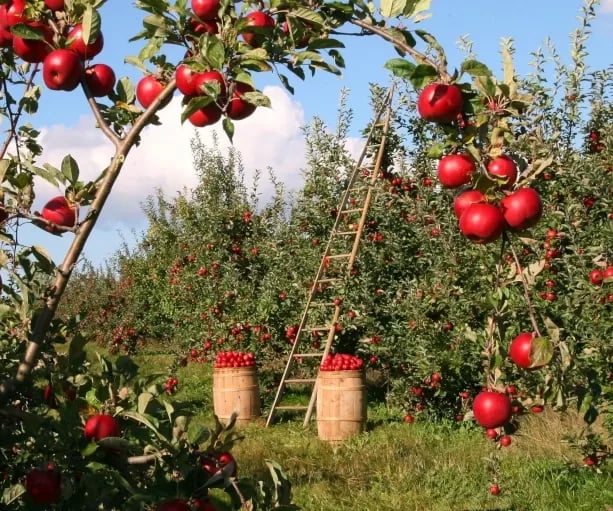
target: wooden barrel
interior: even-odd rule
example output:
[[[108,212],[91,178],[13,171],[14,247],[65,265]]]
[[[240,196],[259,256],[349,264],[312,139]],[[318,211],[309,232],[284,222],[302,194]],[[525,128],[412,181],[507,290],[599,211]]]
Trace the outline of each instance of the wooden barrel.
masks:
[[[213,398],[214,412],[222,422],[228,422],[232,413],[237,411],[238,415],[236,422],[237,426],[244,425],[259,417],[261,413],[261,405],[257,371],[255,366],[234,368],[214,368],[213,377]]]
[[[366,390],[364,371],[360,370],[343,370],[339,371],[319,371],[317,385],[317,400],[316,411],[318,435],[320,439],[330,442],[339,442],[365,430],[367,415]]]

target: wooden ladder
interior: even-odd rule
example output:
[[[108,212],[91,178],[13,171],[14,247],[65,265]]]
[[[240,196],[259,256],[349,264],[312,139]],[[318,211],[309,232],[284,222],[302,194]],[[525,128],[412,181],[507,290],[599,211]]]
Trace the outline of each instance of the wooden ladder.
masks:
[[[277,411],[285,410],[298,412],[305,411],[304,426],[308,426],[316,404],[317,388],[316,372],[324,358],[330,353],[336,333],[336,328],[341,314],[342,304],[319,299],[322,287],[337,286],[343,284],[352,273],[369,209],[385,152],[386,140],[389,130],[392,107],[393,86],[392,86],[374,119],[362,152],[349,178],[348,184],[342,196],[334,224],[316,275],[310,288],[305,307],[296,331],[294,340],[266,422],[267,427],[271,425]],[[309,405],[283,405],[282,401],[285,388],[290,385],[313,386]],[[305,359],[318,361],[314,376],[294,378],[290,377],[295,368],[296,363]],[[303,339],[308,335],[317,337],[326,335],[324,348],[316,350]],[[325,322],[320,321],[322,311],[332,310],[331,317]],[[336,274],[330,275],[330,268],[333,263],[340,263],[341,268],[335,267]],[[344,226],[348,218],[356,218],[348,228]],[[311,350],[300,349],[302,345],[310,346]],[[375,136],[381,137],[378,141],[374,141]]]

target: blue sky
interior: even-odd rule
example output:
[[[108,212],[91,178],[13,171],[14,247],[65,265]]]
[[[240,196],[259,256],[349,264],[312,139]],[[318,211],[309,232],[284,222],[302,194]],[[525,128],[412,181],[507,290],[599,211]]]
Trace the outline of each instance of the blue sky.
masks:
[[[391,47],[373,37],[344,38],[347,48],[344,53],[347,66],[342,78],[320,73],[302,83],[294,79],[295,97],[289,97],[277,88],[279,84],[272,74],[256,75],[256,84],[272,94],[274,112],[265,113],[237,124],[236,146],[244,152],[247,171],[272,166],[289,185],[298,183],[301,158],[300,126],[317,114],[333,127],[341,88],[350,89],[349,105],[355,112],[354,136],[369,119],[368,88],[370,82],[388,84],[388,76],[382,64],[398,55]],[[529,71],[530,54],[549,36],[564,59],[568,60],[570,35],[578,24],[576,18],[583,3],[579,0],[521,0],[499,3],[488,0],[432,0],[432,17],[418,26],[434,35],[447,51],[450,67],[459,65],[463,56],[457,49],[457,40],[464,35],[474,43],[473,50],[479,59],[498,72],[500,39],[509,36],[515,40],[517,69],[521,75]],[[86,257],[98,264],[115,251],[124,235],[128,242],[134,238],[129,231],[143,229],[143,220],[138,204],[158,185],[171,195],[184,186],[190,186],[188,143],[190,129],[175,127],[178,107],[165,113],[166,127],[150,135],[154,142],[134,155],[132,165],[120,179],[116,196],[108,205],[85,252]],[[102,138],[92,129],[93,121],[81,94],[45,91],[35,125],[44,128],[43,144],[49,148],[45,155],[56,167],[63,155],[69,152],[77,156],[83,170],[93,172],[107,161],[110,155]],[[113,66],[118,76],[129,76],[136,81],[141,76],[139,71],[123,63],[123,56],[137,54],[141,43],[129,44],[128,39],[140,30],[142,15],[125,0],[109,0],[102,10],[102,29],[105,36],[105,49],[96,60]],[[610,66],[613,46],[613,0],[603,0],[588,46],[590,53],[588,63],[596,69]],[[32,230],[32,243],[44,244],[58,263],[71,238],[69,233],[62,239]],[[39,194],[38,208],[53,191],[44,189]],[[201,130],[205,139],[210,136],[211,130]],[[359,150],[359,140],[354,140],[354,149]],[[176,131],[182,131],[182,141]],[[160,146],[166,151],[160,156]]]

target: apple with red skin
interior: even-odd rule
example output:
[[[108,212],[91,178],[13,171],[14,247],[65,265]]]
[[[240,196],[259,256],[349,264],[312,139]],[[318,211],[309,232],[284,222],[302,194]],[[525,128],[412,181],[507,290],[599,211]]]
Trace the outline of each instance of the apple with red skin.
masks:
[[[458,219],[462,216],[462,214],[471,204],[476,203],[480,203],[488,201],[486,197],[481,191],[474,189],[470,189],[461,192],[454,198],[453,206],[455,214]]]
[[[179,499],[174,500],[166,501],[162,503],[157,507],[157,511],[191,511],[191,507],[188,505],[186,501]]]
[[[233,120],[241,120],[248,117],[254,113],[257,107],[243,99],[242,100],[243,93],[255,91],[251,85],[241,82],[235,82],[231,98],[226,107],[226,115]]]
[[[202,20],[211,20],[216,18],[221,4],[220,0],[191,0],[191,8],[194,13]]]
[[[212,70],[198,73],[194,76],[194,85],[195,95],[206,95],[206,83],[217,83],[219,86],[219,97],[223,101],[225,101],[225,97],[227,93],[227,89],[224,75],[218,71]]]
[[[96,56],[102,51],[104,44],[103,33],[98,33],[97,38],[87,45],[83,38],[83,28],[82,24],[77,24],[68,32],[67,36],[68,48],[74,51],[84,60],[91,59]]]
[[[147,108],[154,102],[164,89],[165,85],[159,79],[152,75],[147,75],[139,80],[136,89],[136,95],[137,99],[143,108]]]
[[[459,220],[459,227],[461,232],[472,241],[479,244],[484,244],[489,243],[498,239],[504,230],[505,222],[504,217],[499,208],[494,205],[487,203],[472,203],[463,213]]]
[[[403,417],[403,421],[406,423],[413,423],[414,421],[414,419],[413,415],[409,414],[407,414]]]
[[[425,87],[418,97],[417,107],[420,117],[427,121],[442,123],[449,123],[456,119],[462,110],[463,102],[463,97],[461,89],[457,86],[440,83],[431,83]]]
[[[607,266],[605,270],[603,272],[603,282],[607,283],[612,282],[613,282],[613,266]]]
[[[503,447],[507,447],[512,444],[512,440],[511,436],[507,435],[504,435],[500,440],[500,445]]]
[[[539,194],[532,188],[526,187],[518,190],[506,196],[501,200],[500,204],[506,224],[512,229],[516,231],[521,231],[534,226],[541,218],[543,211],[543,205]]]
[[[475,419],[480,425],[486,428],[496,428],[502,426],[509,421],[511,414],[511,402],[508,396],[502,393],[490,391],[481,391],[474,399],[472,408]]]
[[[494,496],[496,496],[500,494],[500,489],[499,485],[495,484],[491,484],[493,485],[490,485],[490,494]]]
[[[589,274],[589,278],[590,282],[594,285],[599,286],[602,284],[604,277],[604,272],[600,269],[592,269]]]
[[[275,22],[274,18],[264,11],[252,11],[246,15],[246,26],[260,29],[270,31],[275,27]],[[249,32],[241,34],[244,41],[252,47],[260,47],[263,43],[265,39],[263,35]]]
[[[63,11],[65,7],[65,3],[64,0],[44,0],[45,5],[51,10],[54,11]]]
[[[82,62],[78,54],[73,51],[66,49],[57,49],[50,52],[45,58],[43,62],[43,79],[46,86],[52,90],[57,90],[72,91],[78,86],[83,70]]]
[[[64,196],[57,196],[46,203],[41,212],[41,217],[48,221],[61,226],[70,228],[75,225],[77,213],[75,205],[70,203]]]
[[[25,485],[26,493],[33,502],[39,505],[50,505],[60,500],[61,494],[61,476],[55,469],[54,464],[50,464],[46,469],[38,468],[32,469],[26,476]]]
[[[19,23],[25,23],[29,20],[23,15],[26,5],[26,0],[13,0],[10,2],[5,4],[6,6],[6,22],[8,27],[12,26]]]
[[[496,158],[495,158],[488,163],[487,168],[488,173],[493,176],[504,181],[502,188],[511,188],[515,183],[517,179],[517,167],[514,161],[508,155],[502,155]]]
[[[97,441],[108,437],[119,437],[121,434],[121,429],[115,417],[107,414],[97,414],[88,419],[85,425],[84,432],[84,436],[88,439]]]
[[[476,168],[474,161],[468,154],[452,154],[442,157],[438,164],[438,178],[442,185],[448,188],[456,188],[470,182],[472,174],[475,172]]]
[[[204,127],[212,125],[218,122],[222,115],[222,111],[217,104],[213,103],[209,104],[197,110],[191,114],[188,118],[189,122],[193,125],[197,127]]]
[[[498,431],[494,428],[487,428],[486,431],[486,435],[488,439],[495,440],[498,436]]]
[[[7,12],[7,4],[0,4],[0,47],[8,47],[12,46],[13,35],[10,31],[10,26],[8,25]]]
[[[85,81],[93,97],[104,97],[109,95],[113,91],[116,81],[116,77],[113,69],[109,66],[105,64],[95,64],[85,69]]]
[[[534,333],[523,332],[516,336],[511,343],[509,349],[509,356],[516,365],[525,369],[535,369],[544,365],[545,364],[534,365],[531,359],[532,349],[532,342],[534,338]]]
[[[53,49],[51,45],[52,44],[53,32],[49,26],[39,22],[31,22],[27,23],[28,27],[42,33],[45,39],[39,40],[25,39],[17,36],[13,36],[12,43],[14,53],[26,62],[33,63],[39,63],[43,62],[48,53]]]
[[[219,27],[218,25],[219,19],[205,20],[200,21],[194,18],[190,20],[190,24],[193,31],[198,34],[202,34],[207,33],[213,35],[219,33]]]

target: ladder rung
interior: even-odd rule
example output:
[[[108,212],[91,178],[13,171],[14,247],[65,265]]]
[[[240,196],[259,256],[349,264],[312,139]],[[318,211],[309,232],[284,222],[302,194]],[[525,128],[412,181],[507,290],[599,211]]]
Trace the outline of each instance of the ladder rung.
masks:
[[[309,406],[303,405],[280,405],[275,407],[275,410],[297,410],[295,411],[302,410],[307,410]]]
[[[331,255],[325,256],[329,259],[335,259],[348,257],[352,254],[350,253],[345,253],[341,254]]]
[[[323,353],[304,353],[300,354],[294,354],[293,357],[299,357],[303,358],[308,357],[312,358],[315,357],[321,357]]]
[[[316,326],[318,327],[304,328],[303,331],[312,332],[326,331],[330,330],[330,326]]]
[[[285,380],[285,384],[313,384],[316,382],[316,378],[294,378],[292,379],[287,379]]]
[[[357,234],[357,230],[353,230],[355,231],[335,231],[331,234],[336,235],[355,235]]]
[[[340,214],[345,214],[358,212],[362,212],[363,210],[363,208],[355,208],[353,209],[342,210],[341,209]]]
[[[331,283],[336,282],[344,280],[340,278],[323,278],[325,279],[320,279],[315,282],[320,283]]]
[[[372,187],[368,186],[361,186],[363,187],[351,188],[350,191],[353,192],[359,192],[370,189]]]

